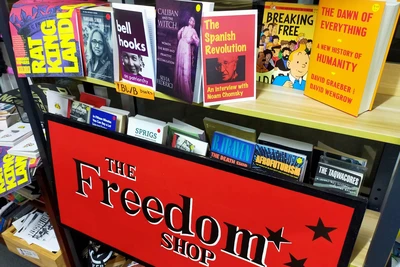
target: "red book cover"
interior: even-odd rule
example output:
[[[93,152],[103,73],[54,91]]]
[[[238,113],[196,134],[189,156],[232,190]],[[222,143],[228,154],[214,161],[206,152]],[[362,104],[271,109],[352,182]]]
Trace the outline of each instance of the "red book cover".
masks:
[[[203,82],[204,86],[204,106],[248,100],[254,100],[256,96],[255,78],[256,36],[257,14],[255,10],[248,10],[244,11],[234,11],[212,12],[202,17],[202,49],[204,72]]]
[[[100,97],[90,94],[83,92],[80,95],[80,101],[87,104],[91,105],[97,108],[108,105],[105,103],[107,102],[105,98]]]

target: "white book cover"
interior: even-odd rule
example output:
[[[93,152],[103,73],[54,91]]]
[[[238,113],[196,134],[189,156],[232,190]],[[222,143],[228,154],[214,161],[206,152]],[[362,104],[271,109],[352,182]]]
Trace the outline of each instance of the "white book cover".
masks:
[[[9,128],[5,130],[0,133],[0,146],[13,146],[20,142],[31,135],[32,135],[32,132],[31,127],[29,123],[18,122]]]
[[[118,69],[118,74],[114,75],[117,82],[122,81],[137,85],[148,89],[156,90],[155,72],[156,70],[156,57],[155,59],[156,49],[155,22],[155,7],[135,5],[112,3],[114,28],[116,32],[116,39],[118,51],[118,57],[114,56],[115,62],[115,69]]]
[[[121,133],[125,133],[126,131],[127,122],[127,118],[130,114],[130,112],[125,110],[114,108],[106,106],[102,106],[100,109],[108,112],[116,116],[117,118],[117,124],[116,129],[117,127],[117,132]]]
[[[49,90],[48,90],[46,94],[47,101],[48,105],[48,112],[54,114],[60,115],[64,117],[68,117],[68,114],[70,110],[71,105],[71,101],[74,97],[61,94],[61,93]]]
[[[8,150],[7,153],[11,155],[18,156],[25,156],[31,158],[36,158],[40,155],[39,154],[38,148],[33,134],[31,136],[21,142]]]
[[[150,118],[145,119],[141,118],[144,116],[129,117],[128,121],[128,127],[127,134],[134,137],[161,144],[165,145],[166,141],[167,133],[167,124],[164,122],[155,120],[151,120]]]
[[[172,147],[185,151],[193,153],[200,155],[205,156],[208,150],[208,143],[182,134],[174,133],[174,135],[172,141]]]

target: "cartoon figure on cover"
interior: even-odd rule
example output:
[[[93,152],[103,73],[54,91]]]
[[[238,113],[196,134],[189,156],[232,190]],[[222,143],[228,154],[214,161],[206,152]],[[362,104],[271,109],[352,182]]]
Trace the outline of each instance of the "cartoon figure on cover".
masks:
[[[188,26],[185,26],[180,29],[177,36],[178,40],[179,40],[176,53],[175,78],[175,83],[177,96],[189,102],[191,102],[193,99],[192,83],[191,78],[192,65],[194,61],[193,54],[194,46],[198,47],[199,43],[199,37],[195,29],[195,20],[193,17],[189,17]]]
[[[287,63],[287,67],[289,70],[288,76],[277,76],[272,83],[272,84],[281,86],[300,90],[304,90],[306,82],[303,78],[308,72],[309,62],[309,56],[307,53],[305,44],[300,44],[298,48],[290,54]]]

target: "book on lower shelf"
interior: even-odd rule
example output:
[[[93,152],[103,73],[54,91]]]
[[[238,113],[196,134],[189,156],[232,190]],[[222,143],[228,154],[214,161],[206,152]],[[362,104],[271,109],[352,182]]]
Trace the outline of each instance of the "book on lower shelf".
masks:
[[[163,121],[157,120],[152,118],[146,117],[138,114],[134,117],[129,117],[128,122],[128,127],[127,134],[131,136],[164,145],[166,144],[168,125]]]
[[[230,135],[238,137],[252,142],[256,142],[256,138],[257,138],[255,129],[253,129],[246,127],[241,126],[236,124],[230,123],[224,121],[213,119],[208,117],[204,117],[203,122],[205,127],[205,131],[209,142],[211,143],[213,139],[214,132],[217,131]]]
[[[308,79],[305,90],[305,95],[349,114],[356,116],[371,109],[376,95],[384,64],[395,29],[399,11],[399,2],[390,0],[386,1],[358,0],[353,1],[339,0],[335,1],[321,0],[319,4],[319,9],[314,37],[313,51],[311,55]],[[364,45],[354,46],[361,43]]]
[[[173,134],[171,146],[180,150],[186,151],[189,152],[203,156],[207,156],[206,155],[208,151],[208,143],[195,138],[193,138],[189,136],[175,132]]]
[[[318,164],[317,171],[313,184],[314,186],[326,188],[330,190],[343,192],[347,194],[357,196],[360,190],[366,170],[366,168],[362,166],[341,161],[323,156],[322,155]]]

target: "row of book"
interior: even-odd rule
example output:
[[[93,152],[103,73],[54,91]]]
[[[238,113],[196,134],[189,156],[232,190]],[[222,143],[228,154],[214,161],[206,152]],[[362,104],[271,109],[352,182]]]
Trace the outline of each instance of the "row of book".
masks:
[[[256,80],[298,90],[305,90],[305,95],[356,116],[365,111],[371,109],[382,72],[384,62],[398,16],[399,3],[395,1],[378,2],[358,0],[348,7],[345,0],[335,1],[321,0],[319,5],[307,5],[266,2],[262,12],[262,26],[258,35],[256,10],[224,11],[214,12],[214,3],[190,1],[156,0],[156,7],[113,3],[111,7],[103,2],[95,0],[84,2],[77,0],[58,1],[32,0],[22,0],[13,5],[10,18],[10,26],[14,44],[15,57],[19,76],[39,77],[56,76],[85,76],[104,81],[117,83],[118,90],[134,96],[157,90],[186,101],[212,105],[236,101],[256,99]],[[61,31],[59,26],[68,22],[68,31]],[[359,14],[370,14],[367,20]],[[40,27],[29,27],[37,22]],[[128,85],[124,87],[118,86],[120,82]],[[354,46],[358,43],[364,43],[362,47]]]
[[[320,143],[316,148],[311,144],[264,133],[260,133],[257,139],[256,130],[207,117],[203,119],[204,130],[193,126],[175,118],[170,123],[141,115],[130,116],[129,112],[104,105],[109,101],[105,98],[81,92],[80,101],[74,99],[70,96],[55,92],[51,92],[48,96],[49,111],[76,121],[87,123],[101,128],[118,132],[131,136],[171,147],[201,156],[208,156],[216,160],[272,176],[285,179],[295,179],[301,182],[312,183],[316,186],[339,190],[354,195],[358,195],[363,179],[366,174],[367,160],[344,154]],[[53,105],[58,107],[63,100],[70,106],[57,109],[50,108],[51,103],[57,103]],[[64,113],[59,112],[64,109]]]

